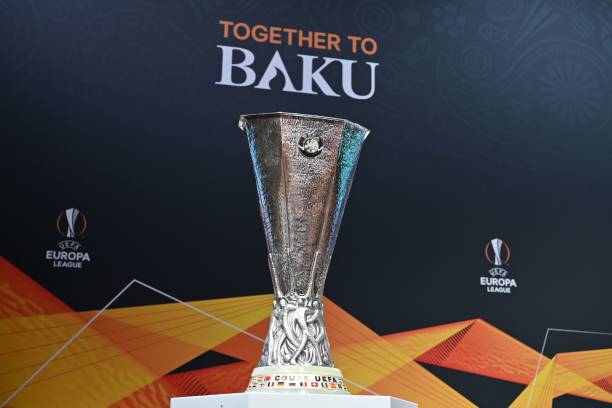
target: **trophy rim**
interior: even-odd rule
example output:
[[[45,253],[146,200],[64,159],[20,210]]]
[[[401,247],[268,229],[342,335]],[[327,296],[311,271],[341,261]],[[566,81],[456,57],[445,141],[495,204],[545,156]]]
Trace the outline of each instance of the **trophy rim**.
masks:
[[[239,126],[241,130],[244,130],[244,120],[273,117],[292,117],[305,118],[333,122],[340,122],[352,125],[356,127],[365,133],[364,140],[365,140],[370,132],[369,129],[357,123],[346,119],[312,114],[308,114],[285,112],[280,111],[276,112],[270,112],[250,114],[241,114],[239,120]]]

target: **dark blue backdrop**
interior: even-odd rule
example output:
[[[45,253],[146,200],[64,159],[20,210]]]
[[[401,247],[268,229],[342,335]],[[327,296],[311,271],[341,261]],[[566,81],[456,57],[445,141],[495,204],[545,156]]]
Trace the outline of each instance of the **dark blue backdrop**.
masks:
[[[236,126],[239,114],[281,110],[345,117],[373,130],[364,146],[327,283],[325,294],[380,334],[480,317],[538,350],[548,326],[612,332],[610,253],[612,157],[612,1],[573,0],[360,1],[183,1],[3,0],[0,4],[0,113],[2,184],[1,254],[78,311],[98,308],[130,280],[136,277],[187,300],[271,292],[251,165],[245,137]],[[273,80],[273,91],[219,86],[221,56],[217,44],[243,46],[256,52],[259,71],[278,48],[290,70],[297,70],[296,48],[223,40],[219,19],[373,36],[379,43],[379,53],[368,60],[379,62],[375,96],[366,101],[282,92],[280,79]],[[81,241],[93,260],[81,270],[53,269],[43,254],[59,240],[54,225],[58,212],[74,206],[87,214],[89,227]],[[507,406],[523,387],[436,368],[431,370],[480,406]],[[520,286],[510,295],[487,294],[478,283],[490,267],[482,254],[487,240],[500,236],[513,249],[509,270]],[[575,336],[549,353],[610,346],[609,339]],[[562,396],[554,406],[603,406],[583,399]],[[133,305],[149,301],[145,294],[130,298]],[[370,79],[361,75],[355,85],[368,86]],[[319,56],[339,56],[319,50]],[[339,57],[355,58],[345,50]]]

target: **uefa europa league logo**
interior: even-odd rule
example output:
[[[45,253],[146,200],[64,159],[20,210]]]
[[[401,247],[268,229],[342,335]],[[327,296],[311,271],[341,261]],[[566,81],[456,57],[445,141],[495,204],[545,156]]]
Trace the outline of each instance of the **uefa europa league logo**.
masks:
[[[495,266],[498,267],[504,265],[508,263],[510,259],[510,249],[507,243],[502,240],[498,238],[494,238],[488,242],[485,248],[485,255],[487,260]]]
[[[509,272],[507,269],[511,254],[509,245],[501,239],[497,238],[492,238],[485,246],[485,257],[489,263],[494,266],[488,272],[491,277],[481,277],[480,282],[481,286],[485,286],[488,293],[504,293],[508,294],[512,293],[512,289],[518,286],[515,279],[508,276]]]
[[[58,249],[51,249],[46,251],[46,259],[50,261],[52,266],[58,268],[72,268],[81,269],[87,263],[91,261],[89,253],[83,250],[82,245],[76,239],[82,236],[87,228],[87,220],[84,214],[79,210],[75,208],[68,208],[60,213],[56,219],[56,228],[59,234],[66,239],[57,243]]]
[[[69,208],[59,214],[56,220],[56,226],[59,233],[64,237],[73,239],[82,236],[87,227],[87,222],[86,218],[82,212],[75,208]]]

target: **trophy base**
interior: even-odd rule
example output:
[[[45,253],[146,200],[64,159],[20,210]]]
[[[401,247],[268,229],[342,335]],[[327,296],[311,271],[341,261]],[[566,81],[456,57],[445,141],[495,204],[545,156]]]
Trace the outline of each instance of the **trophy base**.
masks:
[[[285,408],[289,407],[295,408],[418,408],[417,404],[391,397],[385,396],[341,395],[299,395],[256,393],[247,392],[240,394],[227,394],[172,398],[170,402],[170,408]]]
[[[350,394],[339,369],[330,367],[304,366],[266,366],[254,368],[246,393],[272,393],[346,395]]]

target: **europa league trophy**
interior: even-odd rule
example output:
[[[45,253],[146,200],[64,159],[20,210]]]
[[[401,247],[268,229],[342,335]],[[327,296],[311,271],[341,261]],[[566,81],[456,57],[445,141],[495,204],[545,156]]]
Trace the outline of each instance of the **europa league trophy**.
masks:
[[[239,127],[246,132],[253,163],[268,252],[268,259],[274,291],[273,308],[268,332],[259,364],[254,370],[246,392],[240,393],[171,398],[171,408],[216,408],[220,407],[251,408],[317,407],[322,408],[418,408],[417,404],[386,396],[372,395],[349,395],[341,371],[334,367],[324,323],[322,300],[325,280],[362,144],[369,131],[361,126],[345,120],[326,117],[287,113],[270,113],[240,116]]]
[[[340,370],[334,367],[325,327],[322,301],[325,281],[362,144],[370,130],[344,119],[289,113],[269,113],[240,116],[239,127],[246,131],[255,174],[261,212],[267,244],[269,267],[271,272],[275,299],[268,332],[259,366],[254,369],[247,391],[254,392],[271,392],[349,394]]]

